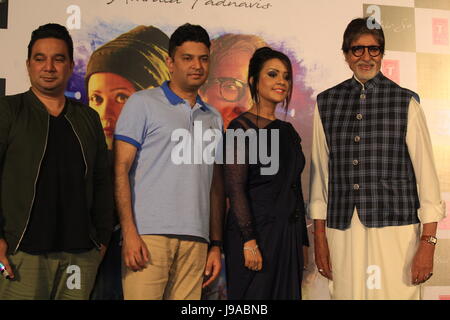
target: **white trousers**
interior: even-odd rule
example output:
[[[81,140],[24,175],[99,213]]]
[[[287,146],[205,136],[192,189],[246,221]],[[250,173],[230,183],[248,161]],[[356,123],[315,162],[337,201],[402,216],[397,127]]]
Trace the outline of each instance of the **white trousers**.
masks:
[[[420,224],[416,224],[401,226],[392,226],[380,228],[367,228],[361,223],[355,208],[353,215],[350,228],[344,231],[330,228],[326,230],[331,259],[333,279],[329,284],[332,299],[359,300],[363,299],[374,300],[415,300],[420,299],[420,286],[412,285],[411,276],[411,264],[419,244]]]

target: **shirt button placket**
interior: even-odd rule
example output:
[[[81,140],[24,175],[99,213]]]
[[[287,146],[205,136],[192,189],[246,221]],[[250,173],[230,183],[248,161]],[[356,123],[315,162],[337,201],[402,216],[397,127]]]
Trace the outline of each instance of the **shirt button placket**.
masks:
[[[361,113],[357,113],[356,115],[356,119],[359,121],[361,121],[363,119],[363,115]],[[360,135],[356,135],[354,138],[354,142],[357,143],[358,143],[362,140],[361,139]],[[361,102],[363,102],[362,100]],[[365,97],[365,94],[364,95]]]
[[[365,104],[366,100],[366,93],[364,88],[363,88],[360,94],[360,105],[362,108]],[[352,160],[352,164],[355,169],[359,167],[360,161],[360,160],[354,158],[354,160]],[[363,117],[362,112],[361,114],[360,112],[356,114],[356,120],[360,122],[362,121]],[[354,143],[360,143],[361,139],[361,137],[358,133],[354,138]],[[357,192],[360,188],[360,185],[356,183],[353,186],[353,190]],[[359,150],[355,155],[359,158]],[[362,123],[359,124],[362,125]]]
[[[360,97],[361,100],[365,100],[366,99],[366,95],[364,87],[361,92]]]

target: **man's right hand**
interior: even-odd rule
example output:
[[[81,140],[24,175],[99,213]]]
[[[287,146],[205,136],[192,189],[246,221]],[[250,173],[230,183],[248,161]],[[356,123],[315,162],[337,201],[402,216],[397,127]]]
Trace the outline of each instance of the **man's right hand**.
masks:
[[[131,233],[133,234],[123,235],[122,252],[122,256],[124,260],[126,267],[134,271],[139,271],[146,268],[146,264],[148,263],[149,259],[149,251],[145,243],[142,239],[139,234],[135,233]]]
[[[14,278],[14,274],[8,260],[7,255],[7,250],[8,246],[6,240],[4,239],[0,239],[0,263],[2,263],[3,264],[11,279]]]
[[[332,270],[329,249],[327,241],[325,232],[314,232],[315,261],[320,274],[332,281]]]

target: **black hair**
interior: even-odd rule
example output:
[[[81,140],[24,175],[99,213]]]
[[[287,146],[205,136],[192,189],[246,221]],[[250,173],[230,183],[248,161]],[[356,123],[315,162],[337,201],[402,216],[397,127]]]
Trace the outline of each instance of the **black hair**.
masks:
[[[357,39],[364,34],[369,34],[373,35],[378,42],[381,48],[381,53],[384,54],[385,46],[385,40],[384,33],[380,24],[374,20],[374,26],[368,26],[373,23],[368,19],[373,19],[373,17],[368,17],[364,18],[358,18],[351,21],[348,25],[344,33],[343,37],[342,50],[345,54],[348,53],[351,48],[351,43]]]
[[[64,26],[54,23],[50,23],[48,24],[42,25],[37,29],[33,31],[31,37],[30,41],[28,45],[28,59],[30,59],[33,45],[38,39],[54,38],[62,40],[66,43],[70,61],[73,61],[73,41],[68,31]]]
[[[169,57],[174,58],[176,47],[181,46],[185,42],[190,41],[202,43],[206,45],[209,50],[211,44],[209,36],[207,32],[204,28],[199,25],[194,25],[187,23],[177,28],[171,36],[169,40]]]
[[[285,66],[288,71],[289,75],[289,80],[290,84],[287,95],[283,103],[283,109],[287,110],[292,96],[293,86],[292,82],[293,76],[292,65],[290,59],[283,53],[279,51],[274,50],[269,47],[263,47],[256,50],[250,60],[249,66],[248,77],[248,83],[252,99],[255,103],[259,102],[257,85],[259,81],[261,71],[265,62],[272,59],[279,59]]]

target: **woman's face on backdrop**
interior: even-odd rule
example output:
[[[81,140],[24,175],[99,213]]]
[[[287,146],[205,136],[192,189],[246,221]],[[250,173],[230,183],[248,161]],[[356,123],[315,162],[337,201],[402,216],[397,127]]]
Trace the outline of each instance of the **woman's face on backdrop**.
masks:
[[[276,58],[274,58],[265,62],[260,72],[259,79],[257,86],[259,100],[262,104],[264,101],[277,104],[281,102],[286,99],[291,83],[292,76],[282,61]]]
[[[135,92],[136,90],[132,83],[123,77],[113,73],[105,73],[96,73],[91,76],[88,83],[88,88],[89,106],[98,112],[100,117],[106,138],[108,149],[112,149],[113,136],[117,120],[123,107],[129,96]]]

